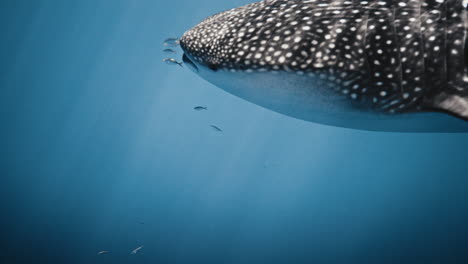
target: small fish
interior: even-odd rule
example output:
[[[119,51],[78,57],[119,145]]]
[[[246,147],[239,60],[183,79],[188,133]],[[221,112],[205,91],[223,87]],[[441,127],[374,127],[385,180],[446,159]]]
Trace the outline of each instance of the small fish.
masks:
[[[194,110],[200,111],[203,110],[207,110],[207,107],[203,106],[198,106],[194,107]]]
[[[100,251],[96,254],[99,255],[106,254],[110,252],[108,251]]]
[[[217,126],[215,125],[210,125],[214,130],[218,132],[222,132],[223,130]]]
[[[163,52],[169,54],[174,54],[178,53],[174,50],[170,48],[166,48],[168,49],[164,49]]]
[[[166,58],[162,60],[164,61],[162,62],[166,62],[166,64],[173,65],[179,65],[181,68],[183,63],[182,62],[178,62],[178,61],[172,58]]]
[[[168,38],[163,42],[164,46],[170,46],[174,47],[179,45],[179,39],[177,38]]]
[[[142,246],[140,246],[135,249],[130,253],[132,254],[136,254],[143,248],[143,244]]]

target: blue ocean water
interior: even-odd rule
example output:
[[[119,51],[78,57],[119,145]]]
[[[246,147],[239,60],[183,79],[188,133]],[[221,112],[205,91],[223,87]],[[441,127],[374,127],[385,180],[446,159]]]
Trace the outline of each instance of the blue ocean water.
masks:
[[[79,1],[39,0],[8,0],[0,2],[0,113],[2,128],[0,132],[0,263],[168,263],[233,263],[344,263],[348,264],[411,263],[468,263],[468,134],[377,133],[330,127],[289,118],[264,109],[228,94],[201,79],[186,68],[163,64],[162,41],[170,36],[179,36],[206,16],[251,2],[247,0],[186,0],[166,1],[144,0],[83,0]],[[208,106],[208,111],[193,111],[196,105]],[[224,130],[220,133],[210,128],[213,123]],[[144,246],[137,254],[129,254],[139,246]]]

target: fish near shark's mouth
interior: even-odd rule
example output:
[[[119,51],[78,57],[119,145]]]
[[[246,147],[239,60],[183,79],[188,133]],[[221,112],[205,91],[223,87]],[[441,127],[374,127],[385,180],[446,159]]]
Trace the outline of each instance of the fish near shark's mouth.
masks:
[[[182,58],[183,62],[191,68],[194,72],[198,72],[198,68],[195,63],[191,61],[189,57],[184,53]]]

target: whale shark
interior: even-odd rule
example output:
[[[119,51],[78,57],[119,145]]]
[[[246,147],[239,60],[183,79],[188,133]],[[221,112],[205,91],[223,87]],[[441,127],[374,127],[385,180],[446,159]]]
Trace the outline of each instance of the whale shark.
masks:
[[[183,53],[183,61],[190,69],[209,82],[234,95],[260,106],[288,116],[312,122],[333,126],[364,130],[396,132],[468,132],[468,52],[467,47],[468,17],[465,3],[461,0],[378,0],[374,1],[352,0],[264,0],[212,15],[184,33],[179,40]]]

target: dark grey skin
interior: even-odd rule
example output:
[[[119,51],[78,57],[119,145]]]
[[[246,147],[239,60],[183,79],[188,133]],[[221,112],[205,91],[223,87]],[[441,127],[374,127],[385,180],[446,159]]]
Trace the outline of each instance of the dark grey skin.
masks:
[[[184,52],[183,61],[202,77],[228,92],[261,106],[286,115],[313,122],[342,127],[379,131],[410,132],[468,132],[468,73],[465,64],[466,12],[461,0],[422,0],[382,1],[271,0],[258,2],[217,14],[208,18],[184,34],[179,42]]]

